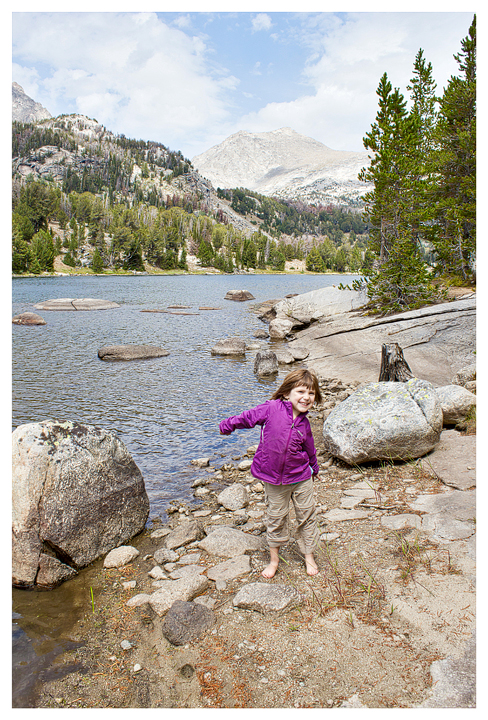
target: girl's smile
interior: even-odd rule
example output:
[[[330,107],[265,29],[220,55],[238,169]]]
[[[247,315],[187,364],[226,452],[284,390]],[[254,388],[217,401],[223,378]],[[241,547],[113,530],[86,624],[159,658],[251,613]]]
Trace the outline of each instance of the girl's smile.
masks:
[[[292,403],[293,411],[293,417],[296,418],[298,414],[307,412],[313,405],[315,401],[315,392],[303,384],[293,387],[286,399]]]

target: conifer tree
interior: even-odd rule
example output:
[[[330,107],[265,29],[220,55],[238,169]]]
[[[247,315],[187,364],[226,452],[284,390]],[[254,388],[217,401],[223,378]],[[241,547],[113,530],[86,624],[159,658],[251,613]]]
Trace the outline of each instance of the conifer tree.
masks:
[[[473,273],[473,266],[476,243],[476,15],[474,17],[468,33],[461,43],[461,52],[454,56],[459,66],[460,75],[451,77],[440,101],[439,118],[435,135],[437,146],[433,156],[433,170],[437,176],[432,192],[432,201],[435,206],[435,221],[429,234],[437,254],[440,271],[460,276],[465,282]]]
[[[421,131],[422,119],[418,111],[408,113],[405,100],[398,88],[393,89],[386,73],[382,76],[377,92],[379,99],[379,107],[375,123],[363,140],[366,149],[372,151],[370,166],[361,171],[359,179],[374,183],[374,189],[365,195],[367,216],[372,226],[370,230],[370,247],[379,257],[377,266],[365,273],[367,293],[374,307],[384,313],[397,311],[421,306],[433,298],[434,291],[430,284],[420,249],[420,226],[422,218],[423,194],[421,163]]]

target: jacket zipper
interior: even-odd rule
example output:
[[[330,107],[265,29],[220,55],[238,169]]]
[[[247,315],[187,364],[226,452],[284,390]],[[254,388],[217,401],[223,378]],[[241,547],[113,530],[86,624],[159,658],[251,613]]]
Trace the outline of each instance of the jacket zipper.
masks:
[[[284,484],[283,481],[283,476],[285,463],[288,449],[291,438],[291,435],[295,425],[295,420],[293,420],[290,428],[286,445],[281,468],[280,477],[281,481],[280,484]]]

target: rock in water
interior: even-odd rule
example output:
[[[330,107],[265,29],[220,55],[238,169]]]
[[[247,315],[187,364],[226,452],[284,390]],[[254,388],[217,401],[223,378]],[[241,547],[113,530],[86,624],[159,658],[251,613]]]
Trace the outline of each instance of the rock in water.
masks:
[[[114,302],[101,299],[83,298],[74,299],[70,298],[59,298],[41,302],[33,306],[37,309],[52,311],[86,311],[111,309],[120,307],[120,305]]]
[[[348,464],[353,464],[382,459],[389,460],[406,460],[420,457],[431,451],[439,441],[443,423],[442,410],[434,388],[430,383],[415,378],[405,383],[397,382],[383,382],[371,383],[361,388],[333,409],[324,423],[323,433],[326,449],[332,455],[341,459]]]
[[[249,291],[243,290],[232,290],[227,292],[224,299],[241,302],[253,299],[255,299],[253,295]]]
[[[49,562],[50,587],[63,581],[71,569],[75,571],[119,546],[143,530],[149,511],[149,502],[141,473],[124,445],[114,434],[100,428],[76,423],[48,420],[20,426],[13,432],[12,569],[12,581],[15,586],[32,587],[38,584],[38,569],[46,567],[45,554],[59,560],[59,568],[55,563]]]
[[[170,352],[158,346],[144,345],[133,345],[129,344],[125,345],[103,346],[98,352],[98,356],[101,360],[108,361],[124,361],[146,359],[156,358],[168,356]]]
[[[212,355],[245,355],[246,351],[246,343],[243,339],[236,337],[232,337],[220,340],[212,347],[211,352]]]
[[[254,373],[259,376],[271,375],[278,372],[278,362],[277,355],[273,351],[267,350],[257,352],[254,364]]]
[[[14,324],[27,326],[44,325],[48,324],[42,317],[35,313],[25,312],[13,317],[12,322]]]

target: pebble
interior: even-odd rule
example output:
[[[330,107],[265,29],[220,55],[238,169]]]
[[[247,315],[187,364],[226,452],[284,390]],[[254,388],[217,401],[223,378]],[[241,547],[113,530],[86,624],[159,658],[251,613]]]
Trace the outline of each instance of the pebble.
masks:
[[[142,668],[140,664],[135,664],[133,669],[136,673],[142,670]]]
[[[163,570],[163,569],[158,566],[154,566],[151,571],[149,571],[148,575],[155,580],[160,580],[165,578],[166,576]]]
[[[129,650],[132,648],[132,644],[128,641],[127,640],[123,640],[120,644],[120,645],[123,650]]]

